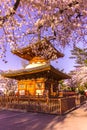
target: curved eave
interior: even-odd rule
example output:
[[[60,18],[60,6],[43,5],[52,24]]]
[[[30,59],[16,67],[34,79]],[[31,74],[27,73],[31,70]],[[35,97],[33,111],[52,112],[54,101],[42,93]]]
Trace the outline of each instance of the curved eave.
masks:
[[[20,57],[29,61],[33,58],[37,56],[43,57],[47,60],[52,60],[65,56],[57,50],[50,42],[46,40],[46,49],[44,46],[42,41],[44,40],[40,41],[42,42],[38,42],[34,44],[33,42],[33,44],[29,44],[27,47],[18,49],[12,50],[12,53]],[[51,51],[48,49],[51,48]],[[34,46],[34,47],[31,46],[35,45]],[[34,51],[37,50],[36,52]],[[50,57],[49,55],[50,52]],[[35,50],[34,48],[35,46]],[[45,55],[44,53],[45,51]]]
[[[38,73],[38,75],[44,72],[44,75],[48,74],[48,72],[50,72],[49,76],[52,77],[56,77],[57,80],[66,79],[70,78],[71,77],[66,74],[61,72],[62,71],[57,70],[52,66],[48,64],[46,65],[42,65],[44,66],[37,67],[30,69],[24,69],[17,71],[13,71],[5,73],[7,72],[5,72],[1,75],[8,78],[19,79],[21,79],[27,76],[33,75],[31,76],[34,77],[36,73],[37,75]]]
[[[55,74],[61,77],[61,79],[70,79],[71,77],[65,73],[62,72],[57,69],[55,69],[52,65],[51,67],[51,71]]]
[[[21,49],[17,50],[13,50],[12,53],[20,57],[21,58],[25,59],[29,61],[33,59],[33,58],[37,56],[36,54],[31,51],[30,52],[31,49],[29,47],[27,50],[29,49],[29,51],[27,54],[27,51],[21,52],[23,51]],[[39,58],[40,57],[46,58],[44,59],[51,61],[49,60],[54,60],[60,58],[60,57],[64,57],[64,55],[62,53],[58,52],[54,53],[54,52],[49,56],[51,57],[47,56],[48,54],[48,52],[45,53],[47,53],[46,56],[42,55],[43,54],[38,54]],[[54,58],[55,57],[57,58]]]

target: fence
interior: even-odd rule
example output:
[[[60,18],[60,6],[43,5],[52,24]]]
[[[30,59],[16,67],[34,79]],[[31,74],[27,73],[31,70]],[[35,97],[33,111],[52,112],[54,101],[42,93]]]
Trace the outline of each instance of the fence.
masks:
[[[28,111],[37,112],[45,113],[54,114],[63,114],[75,108],[76,108],[76,100],[77,98],[75,96],[62,98],[50,98],[46,97],[48,98],[38,97],[29,97],[31,96],[27,97],[11,96],[1,96],[0,99],[0,106],[1,108],[10,109],[8,108],[13,109],[19,109]],[[81,96],[79,103],[80,103],[84,102],[84,98],[82,97]]]
[[[75,101],[77,106],[83,104],[84,102],[85,100],[86,102],[86,98],[87,97],[83,96],[78,95],[77,97],[76,95],[76,100]]]
[[[12,96],[6,97],[8,96],[2,96],[4,97],[0,97],[0,106],[6,108],[6,109],[10,108],[15,109],[20,109],[28,111],[37,112],[47,113],[54,114],[59,114],[60,112],[59,100],[57,99],[52,99],[44,98],[40,97],[42,98],[36,97],[16,97]]]

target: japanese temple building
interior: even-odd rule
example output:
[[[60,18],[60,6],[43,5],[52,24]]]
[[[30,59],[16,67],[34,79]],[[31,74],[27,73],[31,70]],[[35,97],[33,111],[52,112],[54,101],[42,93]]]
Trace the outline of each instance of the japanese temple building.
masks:
[[[51,60],[54,60],[64,56],[64,55],[57,50],[50,42],[46,40],[42,40],[41,42],[38,42],[34,44],[30,44],[26,47],[13,50],[12,53],[15,54],[20,57],[29,61],[29,63],[24,69],[20,69],[20,70],[4,72],[2,75],[5,77],[14,79],[18,80],[18,90],[20,95],[27,95],[29,94],[33,96],[38,95],[42,95],[42,96],[47,93],[48,93],[49,96],[54,96],[58,95],[59,88],[58,87],[58,82],[63,79],[66,79],[71,78],[66,74],[53,67],[50,63]]]

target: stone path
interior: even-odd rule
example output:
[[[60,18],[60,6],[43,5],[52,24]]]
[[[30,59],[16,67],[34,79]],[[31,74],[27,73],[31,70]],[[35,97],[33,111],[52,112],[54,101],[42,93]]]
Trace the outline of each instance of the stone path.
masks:
[[[37,113],[18,112],[18,111],[1,110],[0,111],[0,130],[87,130],[87,104],[84,104],[84,105],[68,114],[61,116],[52,115]]]

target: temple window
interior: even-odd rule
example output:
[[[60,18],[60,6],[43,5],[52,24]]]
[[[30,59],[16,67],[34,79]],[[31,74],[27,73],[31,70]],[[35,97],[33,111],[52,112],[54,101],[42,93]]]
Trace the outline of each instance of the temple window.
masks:
[[[43,83],[41,82],[37,82],[36,85],[36,95],[43,95],[43,91],[44,91],[43,87]]]
[[[41,83],[36,83],[36,88],[41,89],[42,87],[42,83],[40,82]]]
[[[20,90],[21,89],[24,89],[26,87],[24,86],[26,85],[23,84],[19,85]]]
[[[20,90],[19,93],[19,95],[22,95],[20,96],[25,95],[25,90]]]

